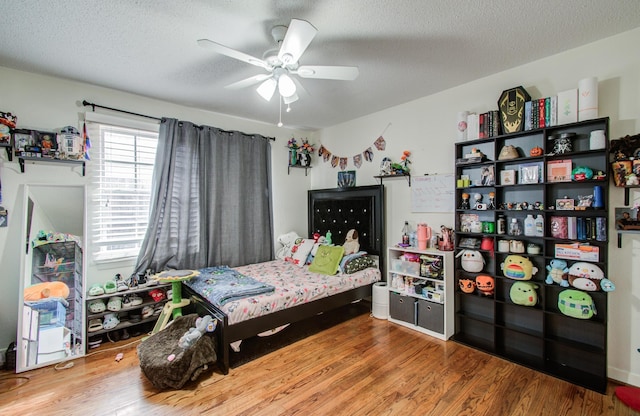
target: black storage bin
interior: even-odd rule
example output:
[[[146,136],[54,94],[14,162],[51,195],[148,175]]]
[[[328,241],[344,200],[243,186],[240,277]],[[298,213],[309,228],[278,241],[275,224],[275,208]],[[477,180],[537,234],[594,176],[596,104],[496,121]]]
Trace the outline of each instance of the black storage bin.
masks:
[[[418,304],[417,325],[424,328],[435,332],[442,333],[444,332],[444,305],[442,304],[431,302],[424,300],[417,300]]]
[[[391,318],[413,324],[415,324],[415,298],[407,296],[403,296],[394,292],[390,292],[389,307],[389,313]]]

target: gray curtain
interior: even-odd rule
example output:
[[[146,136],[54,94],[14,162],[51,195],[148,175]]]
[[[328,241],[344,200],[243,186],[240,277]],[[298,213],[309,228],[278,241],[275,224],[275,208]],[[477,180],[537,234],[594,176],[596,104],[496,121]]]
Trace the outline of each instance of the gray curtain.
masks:
[[[234,266],[271,260],[273,255],[271,189],[270,140],[260,135],[248,135],[238,132],[230,132],[207,126],[198,126],[193,123],[163,118],[160,127],[153,179],[149,225],[138,257],[135,273],[143,273],[147,268],[157,272],[168,269],[196,269],[216,265]]]

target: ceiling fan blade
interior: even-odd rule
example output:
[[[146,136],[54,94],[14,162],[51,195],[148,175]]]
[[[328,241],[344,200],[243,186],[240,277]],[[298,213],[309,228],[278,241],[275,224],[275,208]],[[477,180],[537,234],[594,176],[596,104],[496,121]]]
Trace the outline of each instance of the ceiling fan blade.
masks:
[[[284,40],[283,40],[277,57],[286,65],[290,65],[295,64],[306,49],[317,33],[317,29],[307,21],[296,19],[292,19],[287,30]]]
[[[263,68],[270,70],[270,66],[263,60],[244,53],[220,44],[216,42],[212,41],[208,39],[199,39],[197,42],[199,46],[229,57],[254,65]]]
[[[260,74],[236,82],[225,86],[225,88],[230,89],[240,89],[248,87],[258,83],[272,77],[272,74]]]
[[[303,78],[325,79],[340,80],[355,80],[359,75],[358,67],[348,66],[323,66],[305,65],[299,67],[297,70],[292,72]]]

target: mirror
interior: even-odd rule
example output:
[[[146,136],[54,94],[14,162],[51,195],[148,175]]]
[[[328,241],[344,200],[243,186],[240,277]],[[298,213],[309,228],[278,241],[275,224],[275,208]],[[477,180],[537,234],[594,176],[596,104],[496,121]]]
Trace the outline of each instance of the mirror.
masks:
[[[86,192],[84,186],[47,185],[24,185],[23,245],[21,269],[19,321],[16,371],[21,372],[85,355],[84,297],[84,252]]]

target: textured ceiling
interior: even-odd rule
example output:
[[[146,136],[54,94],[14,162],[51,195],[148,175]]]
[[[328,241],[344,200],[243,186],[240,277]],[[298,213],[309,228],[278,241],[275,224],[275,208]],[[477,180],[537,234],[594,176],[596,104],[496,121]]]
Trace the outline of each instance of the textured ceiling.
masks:
[[[292,17],[307,20],[319,30],[300,61],[303,65],[351,65],[359,67],[360,75],[355,81],[300,80],[306,92],[282,118],[286,126],[310,129],[327,127],[447,89],[461,84],[640,26],[640,0],[602,0],[416,0],[412,1],[368,0],[196,0],[186,1],[164,0],[0,0],[2,23],[0,27],[0,66],[71,79],[207,110],[270,123],[278,122],[278,99],[266,102],[256,94],[255,89],[229,90],[223,86],[263,72],[260,68],[200,48],[195,40],[206,38],[260,58],[266,50],[275,47],[270,31],[275,24],[287,24]]]

